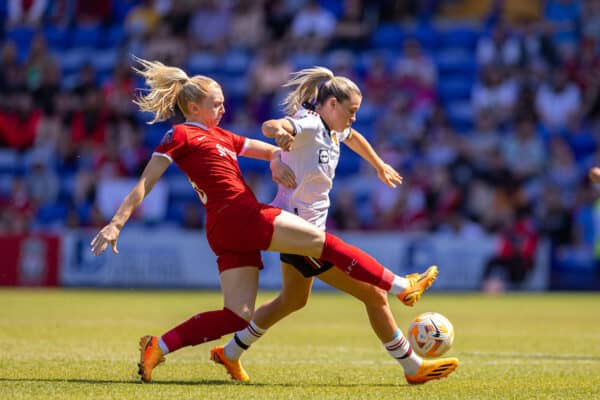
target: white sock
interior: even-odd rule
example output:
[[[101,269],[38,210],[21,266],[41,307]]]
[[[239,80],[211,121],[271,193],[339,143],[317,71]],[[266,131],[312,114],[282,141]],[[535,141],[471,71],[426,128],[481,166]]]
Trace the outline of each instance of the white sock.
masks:
[[[395,334],[393,340],[384,344],[387,352],[401,364],[405,372],[409,375],[413,375],[418,369],[422,362],[422,359],[414,352],[412,350],[408,341],[404,336],[401,330],[399,328]]]
[[[395,274],[392,284],[391,288],[389,292],[394,295],[396,295],[402,293],[403,291],[409,287],[409,280],[403,277],[396,275]]]
[[[162,337],[159,337],[158,340],[158,344],[160,348],[163,353],[163,355],[165,355],[169,353],[169,350],[166,344],[163,340]]]
[[[259,327],[252,320],[246,328],[235,333],[231,340],[224,346],[224,352],[226,357],[231,360],[238,360],[244,351],[248,349],[251,345],[262,337],[267,330]]]

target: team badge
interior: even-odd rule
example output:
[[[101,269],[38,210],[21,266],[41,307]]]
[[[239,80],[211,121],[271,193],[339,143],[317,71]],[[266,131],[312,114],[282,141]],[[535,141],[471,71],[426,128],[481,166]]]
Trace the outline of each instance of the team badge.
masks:
[[[339,144],[336,132],[332,132],[332,135],[331,136],[333,141],[336,145],[340,145]]]

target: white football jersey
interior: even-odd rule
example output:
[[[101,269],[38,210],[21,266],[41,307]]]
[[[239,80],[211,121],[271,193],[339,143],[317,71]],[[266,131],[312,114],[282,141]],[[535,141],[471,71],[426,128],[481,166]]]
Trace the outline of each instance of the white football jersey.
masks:
[[[340,154],[340,144],[350,136],[351,129],[349,128],[340,133],[328,129],[318,113],[302,107],[294,116],[287,118],[293,126],[295,138],[291,151],[282,153],[281,158],[293,171],[296,177],[297,188],[291,189],[279,185],[277,194],[271,205],[296,214],[324,230],[330,204],[329,193],[332,187],[334,177]]]

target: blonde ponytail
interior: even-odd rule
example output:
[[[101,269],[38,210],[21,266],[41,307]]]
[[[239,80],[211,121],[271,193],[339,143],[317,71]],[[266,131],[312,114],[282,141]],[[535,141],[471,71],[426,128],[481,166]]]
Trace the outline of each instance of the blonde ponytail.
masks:
[[[165,121],[174,115],[174,108],[176,104],[181,111],[187,118],[187,104],[192,101],[196,102],[204,98],[207,94],[209,86],[215,84],[219,86],[217,82],[208,77],[198,75],[190,78],[182,69],[175,67],[165,65],[158,61],[149,61],[134,56],[135,61],[141,65],[141,68],[133,67],[134,71],[144,77],[146,83],[150,88],[146,94],[138,97],[133,101],[142,111],[154,113],[154,119],[147,123],[151,124],[161,121]]]
[[[332,71],[324,67],[317,66],[293,73],[291,79],[283,85],[286,87],[294,87],[294,89],[287,95],[282,104],[286,115],[294,115],[304,103],[310,103],[314,105],[321,104],[330,97],[335,97],[338,101],[342,102],[350,98],[351,93],[355,93],[362,97],[362,93],[356,84],[351,80],[345,77],[335,76]]]
[[[333,71],[323,67],[313,67],[296,72],[291,75],[291,79],[284,84],[284,87],[294,87],[294,89],[287,95],[282,104],[284,107],[284,112],[288,115],[292,115],[296,113],[303,103],[315,101],[318,93],[318,88],[320,84],[324,84],[325,82],[334,78]]]

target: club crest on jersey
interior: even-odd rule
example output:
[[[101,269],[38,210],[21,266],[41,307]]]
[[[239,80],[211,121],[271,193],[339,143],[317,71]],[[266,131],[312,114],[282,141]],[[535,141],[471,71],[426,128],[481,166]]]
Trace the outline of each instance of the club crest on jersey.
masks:
[[[333,141],[336,145],[339,145],[339,143],[336,132],[331,132],[331,137]]]
[[[329,156],[329,151],[326,149],[319,149],[319,163],[322,164],[328,164],[329,162],[330,157]]]
[[[169,143],[173,140],[174,131],[173,127],[166,132],[161,140],[160,145],[168,144]]]

